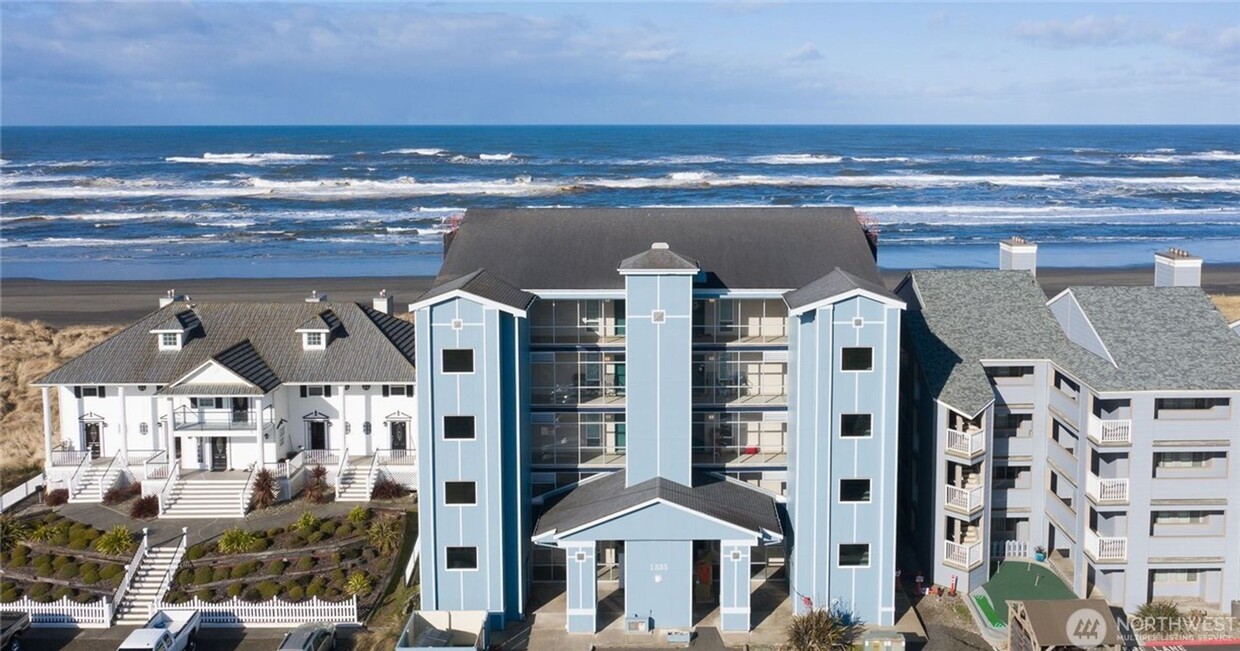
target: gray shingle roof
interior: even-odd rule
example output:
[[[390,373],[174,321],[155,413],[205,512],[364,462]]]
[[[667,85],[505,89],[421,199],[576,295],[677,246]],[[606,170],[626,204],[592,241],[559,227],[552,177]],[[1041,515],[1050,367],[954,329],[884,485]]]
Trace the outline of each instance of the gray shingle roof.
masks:
[[[254,386],[243,384],[208,384],[195,383],[179,385],[174,387],[166,387],[159,391],[159,395],[172,396],[228,396],[263,395],[264,391]]]
[[[775,501],[772,497],[746,485],[703,472],[694,472],[692,488],[663,478],[654,478],[630,487],[625,487],[625,471],[620,471],[579,485],[546,511],[535,524],[535,536],[552,531],[564,532],[657,499],[661,499],[759,534],[764,530],[783,535]]]
[[[201,324],[197,315],[192,309],[184,309],[168,317],[165,321],[150,328],[151,331],[176,331],[191,332]]]
[[[266,393],[280,384],[279,378],[266,363],[251,342],[247,339],[213,357],[213,359]]]
[[[1028,624],[1040,648],[1077,648],[1078,641],[1069,635],[1070,631],[1066,625],[1072,615],[1080,610],[1092,610],[1100,616],[1105,625],[1105,630],[1098,630],[1101,639],[1090,641],[1097,646],[1116,645],[1121,643],[1119,630],[1110,607],[1105,600],[1099,599],[1084,600],[1075,599],[1063,600],[1026,600],[1018,602],[1024,607]]]
[[[672,251],[665,245],[653,245],[650,249],[624,259],[618,265],[618,270],[635,271],[671,270],[676,271],[695,271],[700,268],[697,262]]]
[[[1114,359],[1117,366],[1085,377],[1098,390],[1240,390],[1240,339],[1230,332],[1226,321],[1205,292],[1198,287],[1125,287],[1119,286],[1091,287],[1080,286],[1069,288]]]
[[[1117,367],[1069,340],[1048,308],[1044,292],[1028,271],[973,270],[918,270],[909,275],[922,302],[921,309],[907,312],[905,320],[932,396],[971,416],[995,398],[981,360],[1050,359],[1099,391],[1240,389],[1240,339],[1229,334],[1224,319],[1200,288],[1124,287],[1078,287],[1070,288],[1115,359]]]
[[[527,309],[534,300],[536,296],[515,287],[483,269],[479,268],[463,276],[440,284],[437,278],[437,284],[417,299],[414,303],[418,303],[460,290],[482,298],[521,310]]]
[[[272,386],[268,371],[281,383],[373,382],[378,383],[411,383],[417,380],[412,358],[413,324],[393,318],[376,318],[371,309],[354,303],[218,303],[198,302],[193,309],[201,324],[180,351],[160,351],[151,329],[187,307],[186,303],[178,302],[159,309],[40,379],[39,384],[171,384],[212,358],[244,370],[242,375],[262,386]],[[328,308],[340,322],[325,351],[305,351],[295,328]],[[247,339],[254,352],[250,353],[242,345]]]
[[[443,284],[483,268],[515,286],[528,290],[557,289],[623,289],[625,280],[616,272],[619,261],[649,248],[652,242],[665,242],[680,255],[698,262],[705,275],[704,285],[714,287],[792,290],[806,285],[838,267],[871,282],[881,283],[866,235],[851,208],[630,208],[622,209],[469,209],[451,243],[435,284]]]
[[[320,331],[329,332],[335,329],[339,324],[339,320],[329,309],[324,311],[311,317],[297,327],[296,331]]]
[[[850,291],[859,289],[896,300],[900,300],[881,283],[860,278],[837,267],[828,274],[800,288],[784,294],[784,300],[791,311]]]

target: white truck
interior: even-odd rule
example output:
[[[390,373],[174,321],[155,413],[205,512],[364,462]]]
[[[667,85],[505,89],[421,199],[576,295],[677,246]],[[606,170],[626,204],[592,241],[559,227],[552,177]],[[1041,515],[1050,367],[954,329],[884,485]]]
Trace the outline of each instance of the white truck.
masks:
[[[165,609],[157,612],[150,618],[143,628],[132,632],[119,647],[117,651],[193,651],[201,624],[201,616],[197,609]]]

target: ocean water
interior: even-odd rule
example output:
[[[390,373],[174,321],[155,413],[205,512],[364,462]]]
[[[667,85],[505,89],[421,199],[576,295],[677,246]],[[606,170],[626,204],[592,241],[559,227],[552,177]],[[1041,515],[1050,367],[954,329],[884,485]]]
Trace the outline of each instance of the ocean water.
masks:
[[[997,259],[996,240],[1018,234],[1039,242],[1042,266],[1127,266],[1150,263],[1154,251],[1173,244],[1204,256],[1208,262],[1240,263],[1240,127],[589,127],[341,127],[7,128],[0,130],[0,270],[4,277],[124,279],[149,278],[429,274],[437,270],[446,220],[470,207],[849,205],[880,225],[880,264],[886,267],[993,266]]]

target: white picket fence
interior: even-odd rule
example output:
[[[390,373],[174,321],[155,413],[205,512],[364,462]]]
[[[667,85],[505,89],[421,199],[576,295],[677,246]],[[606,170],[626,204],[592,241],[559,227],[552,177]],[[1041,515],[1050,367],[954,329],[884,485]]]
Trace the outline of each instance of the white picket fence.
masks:
[[[265,602],[247,602],[235,597],[226,602],[204,602],[195,597],[189,601],[173,604],[158,602],[152,607],[156,610],[165,608],[196,609],[200,612],[203,626],[212,627],[276,627],[283,628],[303,623],[329,622],[338,624],[359,625],[357,597],[355,596],[346,601],[335,602],[321,600],[315,597],[299,602],[286,602],[277,597]]]
[[[78,603],[66,597],[54,602],[38,602],[25,597],[17,601],[0,604],[4,610],[14,610],[30,613],[32,626],[55,628],[107,628],[111,626],[112,614],[112,603],[105,597],[98,601],[87,603]]]
[[[20,485],[4,493],[0,498],[0,511],[5,511],[14,506],[23,499],[36,492],[37,487],[44,483],[44,479],[41,474],[34,477]]]

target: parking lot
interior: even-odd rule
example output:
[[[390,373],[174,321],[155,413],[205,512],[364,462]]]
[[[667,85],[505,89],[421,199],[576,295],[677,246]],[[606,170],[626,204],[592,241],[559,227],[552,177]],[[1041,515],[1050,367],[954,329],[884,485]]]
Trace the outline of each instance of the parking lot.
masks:
[[[84,630],[39,628],[28,631],[21,641],[21,651],[104,651],[116,649],[133,628],[129,627],[116,627],[109,629],[88,629]],[[202,629],[197,640],[197,651],[274,651],[281,638],[290,629]],[[337,650],[349,651],[353,648],[351,635],[356,629],[339,629]]]

